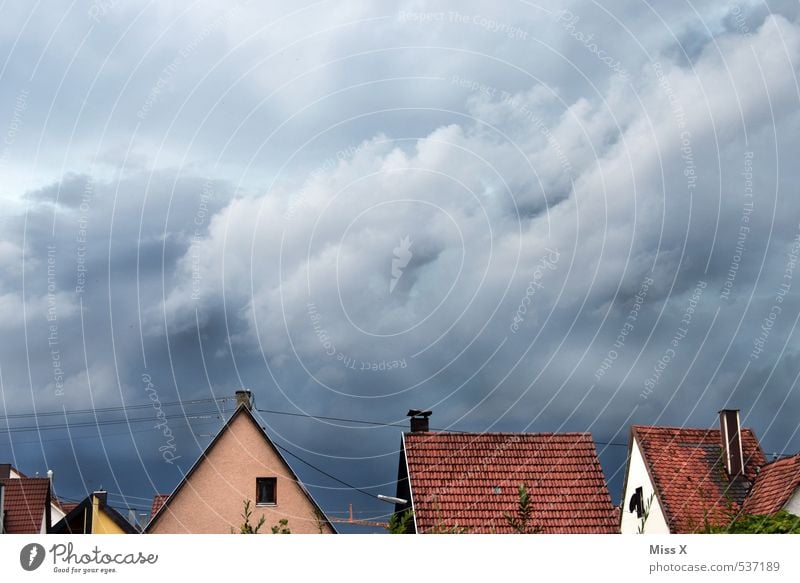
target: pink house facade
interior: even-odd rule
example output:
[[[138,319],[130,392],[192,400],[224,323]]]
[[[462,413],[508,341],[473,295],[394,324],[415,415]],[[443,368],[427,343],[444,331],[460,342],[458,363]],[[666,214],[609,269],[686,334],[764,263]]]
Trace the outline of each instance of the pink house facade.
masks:
[[[238,408],[178,486],[155,513],[144,532],[155,534],[217,534],[238,533],[243,520],[244,501],[249,500],[251,512],[250,524],[256,526],[263,515],[265,521],[259,532],[269,534],[272,526],[285,519],[292,534],[335,534],[335,529],[302,484],[254,417],[250,409],[249,396],[238,392],[241,401]]]

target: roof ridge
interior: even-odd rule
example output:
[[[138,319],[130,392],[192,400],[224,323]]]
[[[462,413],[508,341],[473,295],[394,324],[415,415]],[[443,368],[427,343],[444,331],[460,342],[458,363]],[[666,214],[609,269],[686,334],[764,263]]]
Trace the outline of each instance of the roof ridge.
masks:
[[[718,432],[720,431],[719,427],[702,428],[700,427],[684,427],[660,425],[644,425],[635,424],[631,425],[631,429],[660,429],[667,430],[690,431],[700,431],[707,432],[711,431]],[[749,431],[756,433],[751,427],[742,427],[740,431]]]
[[[770,466],[784,462],[791,463],[800,462],[800,451],[798,453],[769,461],[762,466],[761,467],[762,472],[766,468]]]
[[[496,435],[505,436],[592,436],[591,432],[471,432],[449,431],[427,431],[425,432],[404,432],[404,435],[435,436],[498,436]]]

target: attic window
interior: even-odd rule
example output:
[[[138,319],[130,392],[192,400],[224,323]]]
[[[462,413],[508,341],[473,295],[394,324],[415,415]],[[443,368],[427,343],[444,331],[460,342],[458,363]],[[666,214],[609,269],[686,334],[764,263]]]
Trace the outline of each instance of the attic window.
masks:
[[[642,518],[644,515],[644,510],[643,487],[637,487],[629,502],[629,508],[628,508],[630,512],[636,512],[637,518]]]
[[[273,505],[277,503],[277,479],[274,477],[262,477],[256,479],[256,505]]]

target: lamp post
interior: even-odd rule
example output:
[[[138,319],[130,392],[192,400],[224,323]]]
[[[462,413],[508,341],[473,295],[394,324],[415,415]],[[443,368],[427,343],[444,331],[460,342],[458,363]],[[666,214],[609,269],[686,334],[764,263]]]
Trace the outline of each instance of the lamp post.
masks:
[[[378,494],[377,497],[378,499],[388,503],[403,505],[407,504],[408,500],[396,497],[383,495]]]

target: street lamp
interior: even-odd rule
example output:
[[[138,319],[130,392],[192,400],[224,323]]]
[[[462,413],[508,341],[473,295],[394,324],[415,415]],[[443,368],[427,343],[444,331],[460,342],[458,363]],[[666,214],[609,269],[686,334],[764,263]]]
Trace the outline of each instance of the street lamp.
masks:
[[[408,500],[396,497],[383,495],[377,495],[377,498],[382,501],[394,504],[404,505],[408,503]]]

